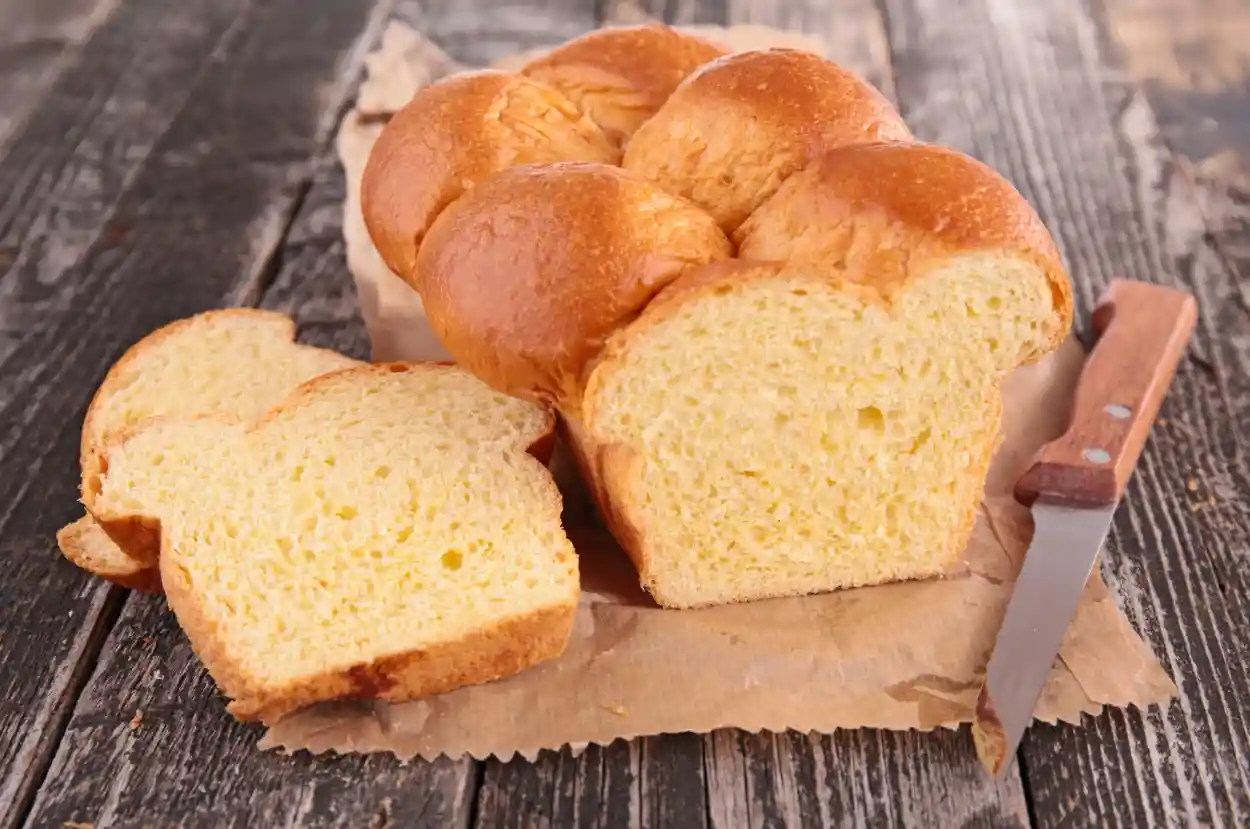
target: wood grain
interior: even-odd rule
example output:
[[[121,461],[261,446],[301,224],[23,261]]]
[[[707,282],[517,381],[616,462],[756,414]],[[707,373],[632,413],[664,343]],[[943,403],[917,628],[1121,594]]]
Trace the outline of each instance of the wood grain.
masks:
[[[1160,137],[1192,164],[1199,166],[1216,161],[1245,184],[1250,173],[1250,44],[1250,8],[1237,0],[1192,0],[1183,4],[1169,0],[1106,0],[1091,9],[1100,17],[1123,67],[1141,84],[1157,116]]]
[[[967,731],[926,734],[863,729],[831,735],[755,734],[725,730],[704,737],[707,756],[710,818],[712,827],[823,826],[912,826],[1021,827],[1028,825],[1027,806],[1019,777],[1013,774],[997,785],[986,777],[972,754]]]
[[[468,812],[471,766],[446,762],[406,768],[388,755],[336,757],[284,756],[256,751],[259,730],[234,722],[173,619],[162,597],[135,593],[131,597],[105,645],[93,678],[79,701],[55,761],[35,803],[28,825],[56,827],[81,822],[99,827],[221,827],[444,826],[462,824]]]
[[[0,639],[5,655],[0,687],[0,828],[18,824],[52,755],[70,709],[119,606],[121,592],[87,578],[62,560],[52,539],[56,528],[78,516],[76,477],[79,424],[93,387],[125,339],[140,332],[116,323],[116,310],[128,297],[99,302],[94,292],[109,283],[124,229],[112,222],[117,204],[150,151],[187,98],[187,91],[240,13],[240,2],[188,2],[176,10],[162,3],[137,1],[107,17],[34,107],[16,121],[0,166],[0,499],[0,545],[10,572],[0,583]],[[27,24],[9,32],[16,43],[61,29],[66,39],[73,33],[74,7],[64,4],[26,18]],[[98,261],[94,284],[83,279],[89,251]],[[110,332],[90,344],[82,335],[90,330]],[[79,25],[84,38],[90,25]]]
[[[887,0],[887,8],[900,105],[918,135],[969,150],[1008,175],[1040,211],[1060,242],[1085,312],[1113,276],[1172,284],[1195,292],[1201,309],[1192,358],[1181,369],[1119,512],[1102,570],[1131,618],[1181,688],[1183,699],[1164,711],[1109,711],[1083,727],[1035,727],[1026,738],[1022,758],[1037,825],[1228,825],[1250,811],[1247,785],[1250,691],[1245,638],[1250,602],[1244,557],[1250,545],[1245,429],[1247,400],[1238,385],[1246,375],[1245,347],[1250,319],[1231,305],[1237,278],[1205,236],[1198,194],[1160,145],[1155,114],[1137,86],[1118,72],[1093,15],[1052,4],[964,3],[956,16],[939,0]]]
[[[237,35],[220,45],[211,64],[184,80],[186,100],[112,207],[115,222],[128,229],[71,266],[56,304],[44,313],[46,341],[77,349],[72,362],[54,351],[46,380],[61,393],[36,395],[44,417],[65,433],[64,467],[44,479],[61,521],[73,511],[73,448],[79,420],[64,417],[71,401],[80,411],[98,378],[121,348],[167,319],[269,291],[264,304],[296,311],[306,338],[367,352],[363,326],[354,316],[350,280],[342,266],[341,232],[326,210],[342,201],[342,173],[310,182],[314,170],[329,170],[329,133],[357,77],[362,46],[379,33],[387,9],[369,0],[337,3],[312,16],[298,0],[246,9],[237,22]],[[28,825],[165,826],[453,826],[467,823],[473,777],[472,764],[445,762],[409,768],[389,757],[287,758],[255,751],[257,732],[232,720],[161,598],[132,594],[102,648],[29,816]],[[52,601],[83,580],[64,564],[57,579],[44,579],[39,588]],[[56,524],[45,519],[22,538],[50,539]],[[31,627],[58,617],[52,608],[31,619]],[[277,248],[290,224],[291,246]]]
[[[116,10],[120,0],[0,0],[0,20],[5,21],[0,33],[0,154],[4,149],[10,136],[41,102],[48,89],[81,56],[82,46],[99,26]]]

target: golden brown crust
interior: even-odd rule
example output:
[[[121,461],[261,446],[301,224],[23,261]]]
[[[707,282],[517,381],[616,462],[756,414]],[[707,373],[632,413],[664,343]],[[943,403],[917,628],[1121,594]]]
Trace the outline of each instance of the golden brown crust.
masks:
[[[455,640],[435,643],[426,648],[381,656],[354,664],[329,668],[322,674],[297,678],[279,688],[254,675],[230,652],[216,619],[200,600],[182,551],[174,543],[174,534],[154,516],[121,514],[102,509],[96,518],[104,528],[138,520],[158,532],[162,551],[158,564],[167,599],[197,654],[224,694],[233,700],[227,708],[238,719],[272,722],[298,708],[319,701],[342,699],[380,699],[398,703],[500,678],[559,655],[567,645],[577,608],[577,589],[565,601],[472,630]],[[366,375],[412,371],[461,372],[457,367],[435,363],[393,363],[358,366],[334,371],[309,379],[257,423],[245,424],[220,415],[206,414],[203,419],[232,423],[252,433],[299,409],[304,401],[325,387]],[[523,435],[518,447],[531,454],[554,439],[555,414],[543,408],[544,419],[532,435]],[[144,429],[160,428],[164,420],[156,418],[112,436],[103,450],[106,470],[108,455]],[[556,516],[560,511],[560,494],[551,481],[549,510]],[[568,543],[560,558],[576,564],[576,555]]]
[[[847,147],[827,152],[793,176],[734,233],[742,259],[788,262],[791,267],[812,268],[873,291],[889,302],[911,279],[922,276],[943,260],[961,253],[998,253],[1018,256],[1045,271],[1057,313],[1048,350],[1057,346],[1070,328],[1073,309],[1071,286],[1053,239],[1033,208],[1005,178],[983,163],[954,150],[930,144],[900,143]]]
[[[695,207],[611,166],[573,163],[510,168],[474,188],[445,210],[428,233],[419,257],[419,288],[432,328],[457,362],[497,389],[520,396],[557,401],[566,408],[577,406],[585,371],[608,336],[635,316],[654,294],[690,267],[730,256],[733,247],[711,218]]]
[[[911,134],[889,100],[855,74],[816,55],[794,49],[771,49],[736,53],[703,65],[681,84],[655,116],[637,130],[626,151],[622,166],[708,209],[727,232],[732,231],[788,177],[826,149],[848,145],[910,139]]]
[[[441,211],[468,189],[500,170],[522,164],[570,161],[618,162],[620,152],[601,130],[558,91],[518,75],[485,70],[454,75],[422,88],[409,104],[389,121],[373,148],[362,177],[361,203],[367,229],[383,261],[400,277],[411,282],[418,251],[425,234]]]
[[[658,23],[596,30],[566,43],[526,65],[520,73],[557,89],[594,120],[614,142],[622,144],[663,105],[678,85],[699,66],[728,53],[726,47]]]
[[[159,571],[125,555],[119,555],[117,544],[89,514],[58,530],[56,538],[61,552],[70,561],[81,568],[126,588],[157,593],[162,592]]]
[[[239,720],[272,723],[288,713],[315,702],[348,699],[374,699],[402,702],[498,679],[560,655],[568,642],[577,608],[576,594],[571,601],[473,630],[457,640],[437,643],[426,649],[399,653],[336,668],[274,688],[255,677],[229,653],[216,622],[198,600],[187,570],[181,566],[177,552],[162,557],[161,571],[168,601],[196,654],[225,696],[232,700],[226,709]]]

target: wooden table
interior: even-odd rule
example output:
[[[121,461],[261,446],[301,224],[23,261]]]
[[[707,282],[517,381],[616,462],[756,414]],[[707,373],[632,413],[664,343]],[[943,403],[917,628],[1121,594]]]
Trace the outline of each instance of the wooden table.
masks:
[[[339,215],[344,183],[330,141],[361,74],[361,58],[391,15],[415,21],[458,58],[472,63],[579,34],[612,10],[604,0],[429,0],[418,7],[381,0],[0,0],[0,659],[0,827],[646,826],[1235,826],[1250,822],[1250,130],[1250,11],[1238,0],[1052,0],[655,0],[649,11],[674,22],[756,21],[824,34],[836,53],[893,97],[918,135],[967,150],[1005,172],[1040,210],[1062,245],[1084,310],[1115,274],[1181,286],[1196,293],[1202,312],[1194,342],[1116,522],[1103,572],[1183,693],[1167,710],[1107,712],[1081,727],[1034,727],[1009,778],[995,786],[979,772],[967,733],[679,734],[541,756],[535,763],[451,761],[403,765],[388,757],[289,758],[255,751],[257,731],[232,721],[161,598],[130,593],[79,573],[56,553],[53,532],[76,515],[76,453],[81,419],[95,385],[126,346],[164,322],[218,305],[258,305],[294,313],[307,339],[364,356],[368,348],[343,260]]]

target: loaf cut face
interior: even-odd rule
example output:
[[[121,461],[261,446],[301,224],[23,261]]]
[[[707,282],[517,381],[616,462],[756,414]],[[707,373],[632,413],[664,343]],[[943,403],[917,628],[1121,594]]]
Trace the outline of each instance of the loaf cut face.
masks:
[[[251,309],[209,311],[165,326],[130,348],[109,372],[90,405],[84,423],[80,455],[83,503],[90,509],[98,495],[101,451],[112,437],[154,416],[181,419],[207,413],[220,413],[244,421],[254,421],[304,381],[321,374],[355,365],[356,361],[330,350],[296,344],[294,322],[283,314]],[[128,587],[159,591],[159,538],[139,522],[122,522],[111,527],[113,538],[89,514],[57,533],[62,554],[81,568]]]
[[[969,537],[1002,414],[999,382],[1017,354],[1039,348],[1054,326],[1049,287],[1042,274],[1028,264],[969,255],[930,275],[891,302],[841,289],[819,274],[751,264],[656,303],[612,347],[588,385],[584,426],[616,531],[634,557],[644,583],[663,606],[686,607],[808,593],[936,575],[952,564]],[[995,320],[991,326],[976,326],[977,318]]]
[[[527,450],[551,440],[553,416],[543,408],[495,392],[454,366],[412,364],[355,368],[314,379],[251,428],[221,417],[155,422],[110,444],[95,511],[102,522],[138,515],[161,526],[161,579],[180,623],[239,718],[271,720],[313,701],[357,697],[402,701],[504,676],[562,652],[570,631],[578,595],[577,560],[560,522],[561,498],[546,468]]]

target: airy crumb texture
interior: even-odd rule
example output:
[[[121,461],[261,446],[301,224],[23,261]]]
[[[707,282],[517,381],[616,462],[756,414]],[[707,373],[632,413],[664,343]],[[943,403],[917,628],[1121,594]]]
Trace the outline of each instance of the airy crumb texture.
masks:
[[[934,575],[949,567],[967,542],[1002,415],[999,382],[1020,356],[1041,350],[1052,334],[1055,312],[1047,275],[1026,258],[959,256],[921,278],[891,304],[873,291],[775,267],[741,265],[741,272],[694,282],[657,300],[634,326],[615,339],[590,379],[584,411],[586,431],[611,516],[653,596],[664,606],[685,607],[807,593]]]
[[[216,418],[151,423],[111,446],[96,510],[101,523],[137,516],[161,526],[161,573],[171,606],[238,718],[271,720],[313,701],[352,697],[406,700],[510,674],[561,652],[569,635],[578,595],[577,559],[560,523],[561,498],[548,472],[527,450],[550,439],[555,419],[546,409],[496,393],[459,368],[434,365],[390,365],[352,369],[313,379],[251,429]]]
[[[320,374],[356,365],[355,361],[332,351],[295,344],[296,328],[290,317],[247,308],[206,312],[165,326],[137,343],[111,369],[94,398],[84,421],[81,448],[83,501],[90,510],[97,494],[101,451],[110,438],[146,419],[158,417],[181,419],[207,413],[217,413],[249,422],[258,418],[300,384]],[[119,532],[121,545],[100,530],[89,515],[58,532],[58,543],[68,559],[86,570],[134,589],[160,590],[156,562],[159,551],[158,538],[136,526],[133,532]]]

